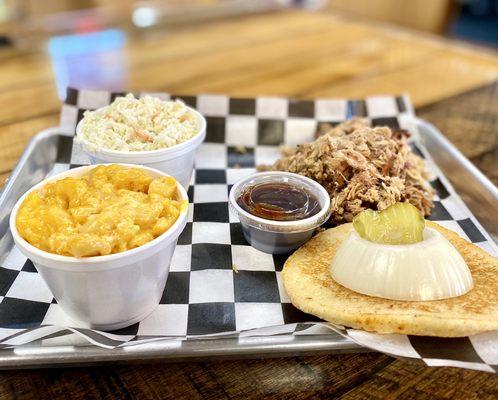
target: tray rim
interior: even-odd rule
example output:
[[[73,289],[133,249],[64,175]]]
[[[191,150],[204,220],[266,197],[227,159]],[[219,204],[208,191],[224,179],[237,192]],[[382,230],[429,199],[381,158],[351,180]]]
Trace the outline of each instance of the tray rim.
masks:
[[[122,348],[108,349],[92,345],[84,346],[44,346],[29,344],[14,348],[0,350],[0,369],[12,369],[78,366],[83,365],[95,365],[105,363],[170,362],[201,360],[213,358],[221,359],[234,358],[295,356],[323,353],[334,354],[352,352],[364,352],[373,351],[357,344],[350,339],[337,334],[323,335],[284,335],[263,337],[257,336],[244,338],[244,344],[237,338],[201,339],[183,341],[181,347],[172,346],[172,340],[163,340]],[[439,141],[452,156],[461,163],[478,182],[498,200],[498,188],[473,164],[431,123],[415,116],[410,116],[411,120],[424,128]],[[28,143],[15,167],[6,181],[0,193],[0,206],[4,201],[15,182],[17,176],[28,161],[31,153],[39,142],[53,136],[72,136],[61,131],[59,125],[42,130],[33,136]]]
[[[319,335],[301,335],[297,336],[289,335],[245,337],[243,344],[236,338],[183,340],[181,346],[175,345],[176,340],[161,340],[123,348],[108,349],[92,345],[78,346],[40,346],[26,345],[11,349],[0,350],[0,370],[13,369],[70,367],[75,366],[89,366],[102,364],[167,362],[196,361],[215,359],[269,358],[313,355],[320,354],[336,354],[370,352],[374,351],[361,346],[345,337],[337,335],[331,341],[331,335],[323,334]]]
[[[478,169],[461,151],[457,149],[455,145],[433,124],[419,117],[412,117],[413,120],[419,125],[430,131],[432,135],[436,136],[438,140],[442,143],[453,156],[460,161],[463,165],[474,177],[477,180],[490,192],[493,193],[494,197],[498,200],[498,189],[483,172]]]
[[[15,181],[15,178],[20,172],[25,163],[28,161],[30,153],[31,153],[38,142],[48,137],[55,136],[68,136],[67,134],[63,134],[60,130],[60,126],[52,126],[44,129],[35,134],[28,142],[21,155],[18,161],[6,180],[5,180],[3,188],[0,191],[0,204],[2,204],[4,200],[11,188]]]

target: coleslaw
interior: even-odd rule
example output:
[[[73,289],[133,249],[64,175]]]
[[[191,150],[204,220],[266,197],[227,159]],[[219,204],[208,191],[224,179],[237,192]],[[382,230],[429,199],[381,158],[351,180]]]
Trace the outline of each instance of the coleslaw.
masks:
[[[131,93],[123,97],[119,97],[109,106],[93,111],[86,111],[81,122],[81,126],[75,140],[91,151],[101,149],[132,152],[157,150],[170,147],[189,140],[199,132],[199,124],[196,117],[181,100],[164,101],[154,96],[147,96],[137,99]]]

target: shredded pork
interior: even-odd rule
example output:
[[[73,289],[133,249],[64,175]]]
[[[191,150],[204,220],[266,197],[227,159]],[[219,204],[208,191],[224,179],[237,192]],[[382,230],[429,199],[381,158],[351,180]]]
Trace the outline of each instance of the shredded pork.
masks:
[[[268,170],[287,171],[303,175],[315,180],[324,186],[331,198],[331,213],[330,222],[335,224],[352,221],[353,217],[365,209],[383,210],[396,202],[408,201],[415,206],[425,215],[429,215],[433,206],[434,191],[428,183],[428,174],[425,169],[423,159],[413,153],[407,142],[407,131],[393,131],[387,127],[370,127],[366,120],[354,119],[334,127],[313,142],[300,145],[293,149],[286,148],[282,149],[282,158],[269,167],[261,166],[259,170]]]

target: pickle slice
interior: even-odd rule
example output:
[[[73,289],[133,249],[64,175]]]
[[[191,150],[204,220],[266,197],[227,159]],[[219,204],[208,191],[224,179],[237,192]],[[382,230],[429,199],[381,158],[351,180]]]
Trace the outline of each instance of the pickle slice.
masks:
[[[353,226],[356,231],[362,238],[372,242],[392,245],[401,244],[411,244],[423,241],[423,233],[425,225],[425,221],[420,211],[414,206],[407,202],[405,203],[396,203],[381,211],[366,210],[357,215],[353,220]]]

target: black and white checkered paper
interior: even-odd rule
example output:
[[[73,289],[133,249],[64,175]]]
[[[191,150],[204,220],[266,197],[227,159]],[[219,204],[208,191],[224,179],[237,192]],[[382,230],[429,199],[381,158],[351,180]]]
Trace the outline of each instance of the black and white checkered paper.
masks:
[[[195,169],[188,192],[190,201],[187,225],[178,241],[165,290],[158,308],[142,321],[128,328],[113,332],[104,332],[72,327],[32,264],[14,246],[0,268],[0,347],[11,347],[42,339],[49,340],[74,333],[95,345],[108,348],[123,347],[155,340],[192,340],[199,338],[266,336],[289,334],[326,334],[332,329],[360,344],[395,356],[422,359],[429,365],[451,365],[493,372],[498,364],[498,332],[458,339],[444,339],[398,335],[380,335],[329,325],[293,307],[282,285],[281,272],[286,256],[273,256],[254,249],[244,240],[238,218],[229,211],[228,196],[232,183],[255,171],[255,165],[272,163],[279,157],[278,144],[292,145],[313,140],[321,123],[335,124],[353,116],[362,116],[370,119],[374,125],[389,125],[415,131],[412,108],[407,97],[372,97],[365,100],[321,99],[310,101],[295,101],[284,98],[268,97],[237,99],[221,95],[178,96],[161,93],[138,93],[155,95],[163,99],[179,98],[202,113],[208,122],[206,142],[198,149]],[[436,206],[430,219],[435,220],[491,253],[496,253],[495,245],[464,204],[414,136],[412,147],[423,157],[434,176],[432,183],[437,192]],[[122,94],[99,91],[79,91],[70,89],[61,113],[61,135],[59,140],[57,161],[51,174],[89,163],[88,159],[73,142],[75,127],[85,111],[105,106]]]

